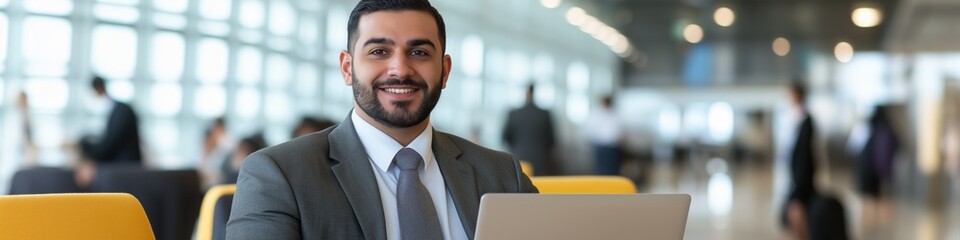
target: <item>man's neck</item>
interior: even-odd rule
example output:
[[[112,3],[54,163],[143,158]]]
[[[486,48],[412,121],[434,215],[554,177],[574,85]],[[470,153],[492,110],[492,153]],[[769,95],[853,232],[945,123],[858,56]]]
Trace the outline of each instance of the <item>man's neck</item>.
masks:
[[[400,144],[405,147],[407,146],[422,133],[429,124],[429,117],[423,121],[413,126],[404,128],[388,126],[377,121],[371,117],[359,107],[355,106],[354,111],[356,111],[358,115],[362,119],[371,125],[392,138]]]

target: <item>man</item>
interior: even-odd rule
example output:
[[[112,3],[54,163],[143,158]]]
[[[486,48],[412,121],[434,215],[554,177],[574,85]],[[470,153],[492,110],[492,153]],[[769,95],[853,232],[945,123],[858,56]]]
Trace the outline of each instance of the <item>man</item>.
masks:
[[[474,235],[480,197],[490,192],[538,192],[510,155],[486,149],[455,136],[433,130],[428,117],[438,100],[451,68],[451,59],[444,51],[445,30],[441,16],[426,0],[361,0],[351,14],[348,24],[348,49],[340,54],[340,69],[347,85],[351,85],[354,93],[354,110],[337,126],[259,151],[248,157],[241,168],[233,208],[227,228],[227,239],[470,239]]]
[[[790,171],[793,186],[787,198],[787,203],[783,212],[782,221],[789,231],[801,239],[807,239],[807,222],[806,217],[811,203],[818,194],[814,181],[816,169],[816,163],[813,146],[814,134],[814,124],[804,104],[806,99],[806,88],[798,81],[790,86],[789,91],[796,118],[798,124],[795,142],[790,157]]]
[[[509,144],[510,151],[519,159],[528,161],[533,164],[535,175],[543,175],[552,171],[550,159],[552,149],[555,143],[553,123],[549,112],[539,108],[534,104],[534,96],[535,88],[531,83],[527,88],[525,105],[510,112],[503,133],[503,140]]]
[[[612,96],[607,96],[602,99],[601,108],[597,109],[588,119],[583,130],[585,136],[592,146],[593,151],[596,164],[595,172],[599,175],[620,175],[620,170],[621,150],[620,146],[623,138],[623,131],[621,123],[614,110]]]
[[[95,75],[91,83],[96,96],[96,105],[109,113],[104,132],[100,137],[85,137],[80,141],[81,150],[84,156],[93,161],[83,161],[79,163],[75,171],[75,182],[82,189],[87,188],[95,177],[97,164],[106,164],[129,163],[140,164],[142,160],[139,135],[138,120],[135,112],[129,105],[111,99],[107,93],[104,79]]]
[[[104,79],[95,76],[91,84],[97,98],[98,103],[108,111],[109,115],[104,133],[97,139],[90,137],[82,138],[81,145],[84,155],[98,163],[118,163],[122,162],[141,163],[141,153],[139,136],[138,121],[136,114],[130,106],[124,103],[111,99],[107,93]]]

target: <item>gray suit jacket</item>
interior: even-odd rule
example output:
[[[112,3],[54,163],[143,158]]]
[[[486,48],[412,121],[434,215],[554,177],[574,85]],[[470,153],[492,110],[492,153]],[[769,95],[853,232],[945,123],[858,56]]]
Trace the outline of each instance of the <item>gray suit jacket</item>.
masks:
[[[241,168],[231,215],[227,227],[227,239],[386,239],[386,228],[379,190],[370,161],[349,117],[336,127],[295,139],[254,153],[245,160]],[[522,173],[516,160],[508,154],[487,149],[455,136],[435,131],[432,144],[436,158],[448,191],[452,197],[467,234],[472,239],[475,233],[480,197],[486,193],[528,193],[537,191],[527,176]]]

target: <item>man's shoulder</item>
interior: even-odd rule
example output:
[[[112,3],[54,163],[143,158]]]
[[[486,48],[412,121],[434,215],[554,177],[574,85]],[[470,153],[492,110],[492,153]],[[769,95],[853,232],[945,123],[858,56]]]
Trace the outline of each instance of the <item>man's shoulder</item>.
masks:
[[[441,137],[446,139],[459,149],[464,155],[471,156],[482,156],[488,159],[490,158],[495,159],[504,159],[511,160],[514,158],[508,153],[491,149],[475,143],[455,135],[451,134],[445,132],[437,131],[437,137]]]
[[[329,135],[333,128],[328,128],[328,129],[312,133],[292,139],[286,142],[273,146],[267,147],[257,152],[268,155],[275,158],[289,156],[307,156],[314,157],[318,154],[325,153],[328,151]]]

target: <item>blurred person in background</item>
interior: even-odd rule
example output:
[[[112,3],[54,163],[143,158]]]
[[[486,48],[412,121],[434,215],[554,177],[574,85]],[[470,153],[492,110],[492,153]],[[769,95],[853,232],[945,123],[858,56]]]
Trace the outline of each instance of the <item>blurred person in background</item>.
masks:
[[[236,143],[226,130],[226,123],[224,117],[219,117],[214,120],[205,132],[203,140],[203,146],[198,167],[204,188],[212,187],[213,185],[221,183],[224,172],[222,166],[233,150]]]
[[[790,86],[789,93],[797,126],[796,138],[791,152],[789,165],[792,183],[792,188],[787,197],[786,204],[782,214],[782,223],[792,234],[800,239],[807,239],[807,211],[817,192],[814,182],[816,163],[813,146],[814,136],[814,123],[805,106],[806,96],[806,89],[798,80]]]
[[[584,126],[583,133],[587,140],[591,145],[593,150],[595,165],[595,170],[598,175],[619,175],[622,153],[621,147],[623,139],[623,127],[621,122],[614,109],[613,96],[605,96],[601,101],[601,107],[592,113],[587,120]]]
[[[295,138],[311,133],[323,130],[327,128],[331,127],[335,125],[335,123],[327,119],[320,119],[312,117],[303,117],[294,129],[291,136],[291,139]]]
[[[137,116],[131,105],[113,100],[107,93],[105,79],[95,75],[90,83],[95,93],[96,99],[93,107],[109,113],[104,132],[99,136],[85,136],[80,143],[80,147],[85,159],[79,163],[76,176],[78,186],[85,188],[95,176],[95,164],[118,164],[125,163],[142,164],[142,154],[140,146],[140,139]]]
[[[882,213],[884,202],[883,189],[892,180],[893,174],[894,159],[899,147],[899,141],[885,111],[886,107],[882,106],[876,106],[869,120],[868,131],[868,137],[865,144],[860,152],[856,162],[857,189],[864,196],[865,202],[866,214]]]
[[[527,87],[525,105],[510,112],[507,119],[503,132],[503,139],[509,146],[510,152],[516,156],[518,160],[528,161],[533,165],[534,169],[535,175],[542,175],[554,173],[554,164],[551,156],[552,150],[555,144],[554,125],[553,125],[550,112],[536,106],[534,102],[534,96],[535,88],[532,83]]]
[[[236,147],[223,163],[222,168],[224,174],[220,184],[235,184],[237,181],[240,169],[245,158],[249,155],[257,151],[266,147],[266,143],[262,133],[256,133],[243,139],[238,142]]]
[[[952,186],[955,192],[960,192],[960,123],[957,122],[956,118],[945,123],[946,127],[942,137],[941,145],[941,149],[944,155],[946,169],[952,181]]]
[[[5,143],[0,152],[0,184],[0,194],[6,193],[9,186],[8,182],[14,173],[19,169],[32,166],[36,164],[36,147],[33,141],[31,123],[29,114],[28,97],[26,93],[21,91],[16,98],[14,109],[6,114],[4,121],[3,138],[3,143]]]

